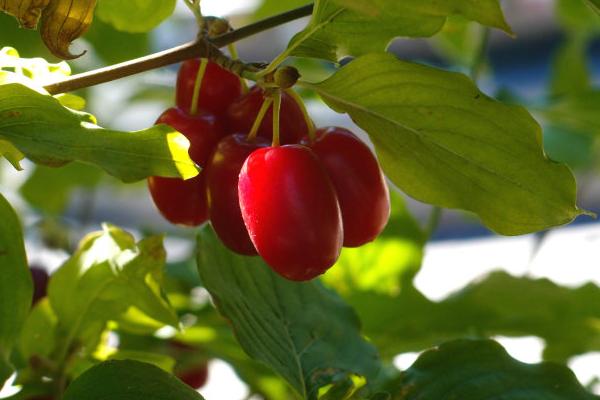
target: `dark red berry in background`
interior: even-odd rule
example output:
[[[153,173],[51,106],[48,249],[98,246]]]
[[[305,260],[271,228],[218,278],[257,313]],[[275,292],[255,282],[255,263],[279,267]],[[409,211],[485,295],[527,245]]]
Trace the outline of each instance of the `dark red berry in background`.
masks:
[[[201,87],[198,104],[198,109],[208,111],[218,115],[223,115],[231,103],[243,94],[243,90],[240,78],[236,75],[222,68],[214,62],[209,62],[207,66]],[[200,63],[200,59],[194,59],[183,62],[178,73],[176,93],[176,105],[188,113],[190,113],[196,80]]]
[[[46,297],[47,293],[47,288],[49,281],[49,275],[45,269],[37,266],[31,266],[30,270],[32,277],[34,290],[33,295],[32,305],[37,304],[42,298]]]
[[[255,85],[248,93],[237,100],[230,106],[227,112],[228,129],[232,132],[250,132],[259,111],[265,99],[265,93],[263,89]],[[298,143],[303,136],[307,134],[308,128],[301,109],[293,97],[283,92],[281,103],[280,122],[280,144],[289,144]],[[271,106],[265,116],[258,131],[258,135],[272,141],[273,132],[273,106]]]
[[[260,149],[251,154],[243,165],[238,184],[240,204],[244,221],[254,245],[261,257],[279,274],[291,280],[302,281],[311,279],[321,274],[334,264],[339,256],[343,241],[341,214],[334,188],[317,156],[307,147],[299,144]]]
[[[201,166],[205,165],[213,149],[221,138],[224,136],[224,131],[217,119],[213,114],[203,112],[193,116],[189,115],[181,109],[177,108],[169,108],[157,119],[156,124],[164,123],[170,126],[185,135],[190,142],[189,154],[193,161]]]
[[[247,141],[245,134],[235,134],[226,137],[219,142],[205,170],[209,212],[209,217],[212,225],[222,242],[231,250],[242,255],[257,255],[256,250],[250,239],[241,214],[238,195],[238,182],[241,169],[245,161],[252,152],[262,147],[267,147],[271,144],[265,139],[259,137],[252,141]]]
[[[176,373],[177,377],[185,383],[191,387],[195,389],[199,389],[205,385],[208,379],[208,365],[205,363],[199,365],[193,366],[186,368],[186,370]]]
[[[343,218],[344,240],[344,247],[357,247],[374,240],[384,228],[389,218],[390,210],[389,190],[382,171],[376,158],[367,145],[358,138],[351,132],[343,128],[335,127],[317,129],[317,139],[310,146],[325,167],[335,188]],[[302,143],[309,143],[305,137]]]
[[[154,202],[163,217],[171,223],[191,227],[197,226],[207,221],[208,217],[208,210],[206,202],[204,173],[200,173],[197,177],[187,180],[176,178],[152,177],[148,178],[148,187]]]

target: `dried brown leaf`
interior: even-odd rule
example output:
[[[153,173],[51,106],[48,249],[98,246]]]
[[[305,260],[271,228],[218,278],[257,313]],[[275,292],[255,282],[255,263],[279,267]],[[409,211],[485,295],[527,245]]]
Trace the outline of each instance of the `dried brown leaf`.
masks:
[[[73,59],[85,54],[74,55],[70,53],[69,48],[72,42],[79,37],[84,34],[92,22],[96,0],[51,0],[50,4],[43,10],[41,24],[41,32],[42,38],[50,51],[55,55],[63,59]]]
[[[48,6],[50,0],[0,0],[0,11],[3,11],[17,18],[21,26],[30,29],[34,29],[37,25],[42,13],[42,10]]]

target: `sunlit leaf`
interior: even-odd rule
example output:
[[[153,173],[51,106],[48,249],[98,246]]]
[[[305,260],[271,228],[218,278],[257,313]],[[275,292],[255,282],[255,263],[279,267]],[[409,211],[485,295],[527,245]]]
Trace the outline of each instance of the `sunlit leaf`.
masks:
[[[176,0],[139,0],[135,1],[107,0],[101,0],[98,5],[97,16],[105,22],[110,24],[120,31],[129,32],[147,32],[153,29],[171,15],[175,8]]]
[[[384,0],[353,0],[350,8],[334,0],[317,0],[311,21],[305,30],[297,34],[288,45],[288,52],[295,56],[320,58],[336,61],[346,56],[358,56],[377,51],[384,51],[393,38],[404,36],[415,37],[429,37],[439,31],[445,23],[446,17],[453,15],[460,15],[475,21],[511,32],[510,28],[506,23],[501,9],[497,0],[488,0],[480,1],[475,8],[469,0],[454,0],[442,2],[435,0],[410,0],[406,1]]]
[[[0,138],[7,140],[16,148],[35,162],[51,166],[60,166],[71,161],[80,161],[95,165],[123,181],[130,182],[156,175],[189,178],[198,174],[197,170],[187,151],[189,143],[184,136],[165,125],[156,126],[142,131],[128,133],[103,129],[92,123],[93,119],[87,114],[80,113],[64,108],[54,97],[42,95],[24,86],[15,84],[0,85]]]
[[[355,122],[368,133],[375,146],[385,174],[403,191],[418,200],[444,207],[465,209],[476,213],[488,227],[502,234],[513,235],[532,232],[567,223],[583,212],[576,205],[576,181],[567,167],[550,161],[543,152],[541,141],[541,128],[524,108],[501,103],[486,96],[466,76],[400,60],[390,54],[378,53],[361,57],[351,62],[322,83],[304,85],[314,90],[335,110],[348,113]]]

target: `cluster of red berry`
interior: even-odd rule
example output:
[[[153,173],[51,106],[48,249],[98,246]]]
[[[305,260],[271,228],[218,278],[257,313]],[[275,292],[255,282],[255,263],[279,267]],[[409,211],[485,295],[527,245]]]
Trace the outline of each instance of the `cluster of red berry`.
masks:
[[[242,255],[259,255],[279,274],[289,279],[298,281],[309,280],[323,273],[336,262],[342,247],[357,247],[375,239],[388,221],[390,209],[388,188],[376,158],[368,147],[350,131],[336,127],[315,129],[300,99],[291,89],[270,91],[257,85],[245,93],[241,78],[208,60],[191,60],[183,63],[178,75],[176,100],[177,106],[163,113],[156,123],[166,123],[184,134],[190,142],[189,157],[204,169],[197,177],[186,181],[175,178],[150,177],[149,190],[161,214],[172,223],[196,227],[210,219],[218,236],[228,248]]]

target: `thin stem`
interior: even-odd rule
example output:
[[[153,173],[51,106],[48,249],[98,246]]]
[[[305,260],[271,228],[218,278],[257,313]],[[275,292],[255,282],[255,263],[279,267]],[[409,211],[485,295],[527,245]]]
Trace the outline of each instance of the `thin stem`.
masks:
[[[208,59],[204,58],[201,58],[199,67],[195,82],[192,100],[190,108],[190,115],[196,115],[198,112],[198,107],[201,89],[205,74],[208,64]]]
[[[239,56],[238,52],[237,47],[235,43],[231,43],[227,46],[231,57],[234,60],[239,60]],[[249,90],[248,85],[246,81],[243,77],[240,77],[240,80],[244,94],[248,92]]]
[[[273,96],[273,132],[272,147],[276,147],[280,145],[280,122],[281,100],[281,90],[277,89]]]
[[[252,127],[247,137],[248,140],[250,141],[255,139],[258,133],[258,131],[263,121],[265,116],[273,102],[273,97],[269,97],[264,100],[262,105],[256,117]]]
[[[218,48],[223,47],[272,28],[311,14],[314,5],[310,4],[305,6],[268,18],[208,40],[201,39],[168,50],[132,60],[69,77],[63,80],[46,85],[45,89],[51,94],[60,94],[97,85],[140,73],[178,63],[196,57],[208,57],[212,47]]]
[[[200,1],[201,0],[184,0],[184,2],[188,7],[192,13],[193,13],[199,27],[200,31],[204,31],[204,20],[201,12]]]
[[[306,124],[308,129],[307,133],[310,141],[312,144],[316,139],[316,128],[313,120],[311,119],[304,102],[300,95],[297,92],[290,88],[285,90],[286,93],[293,98],[298,105],[303,115]]]

